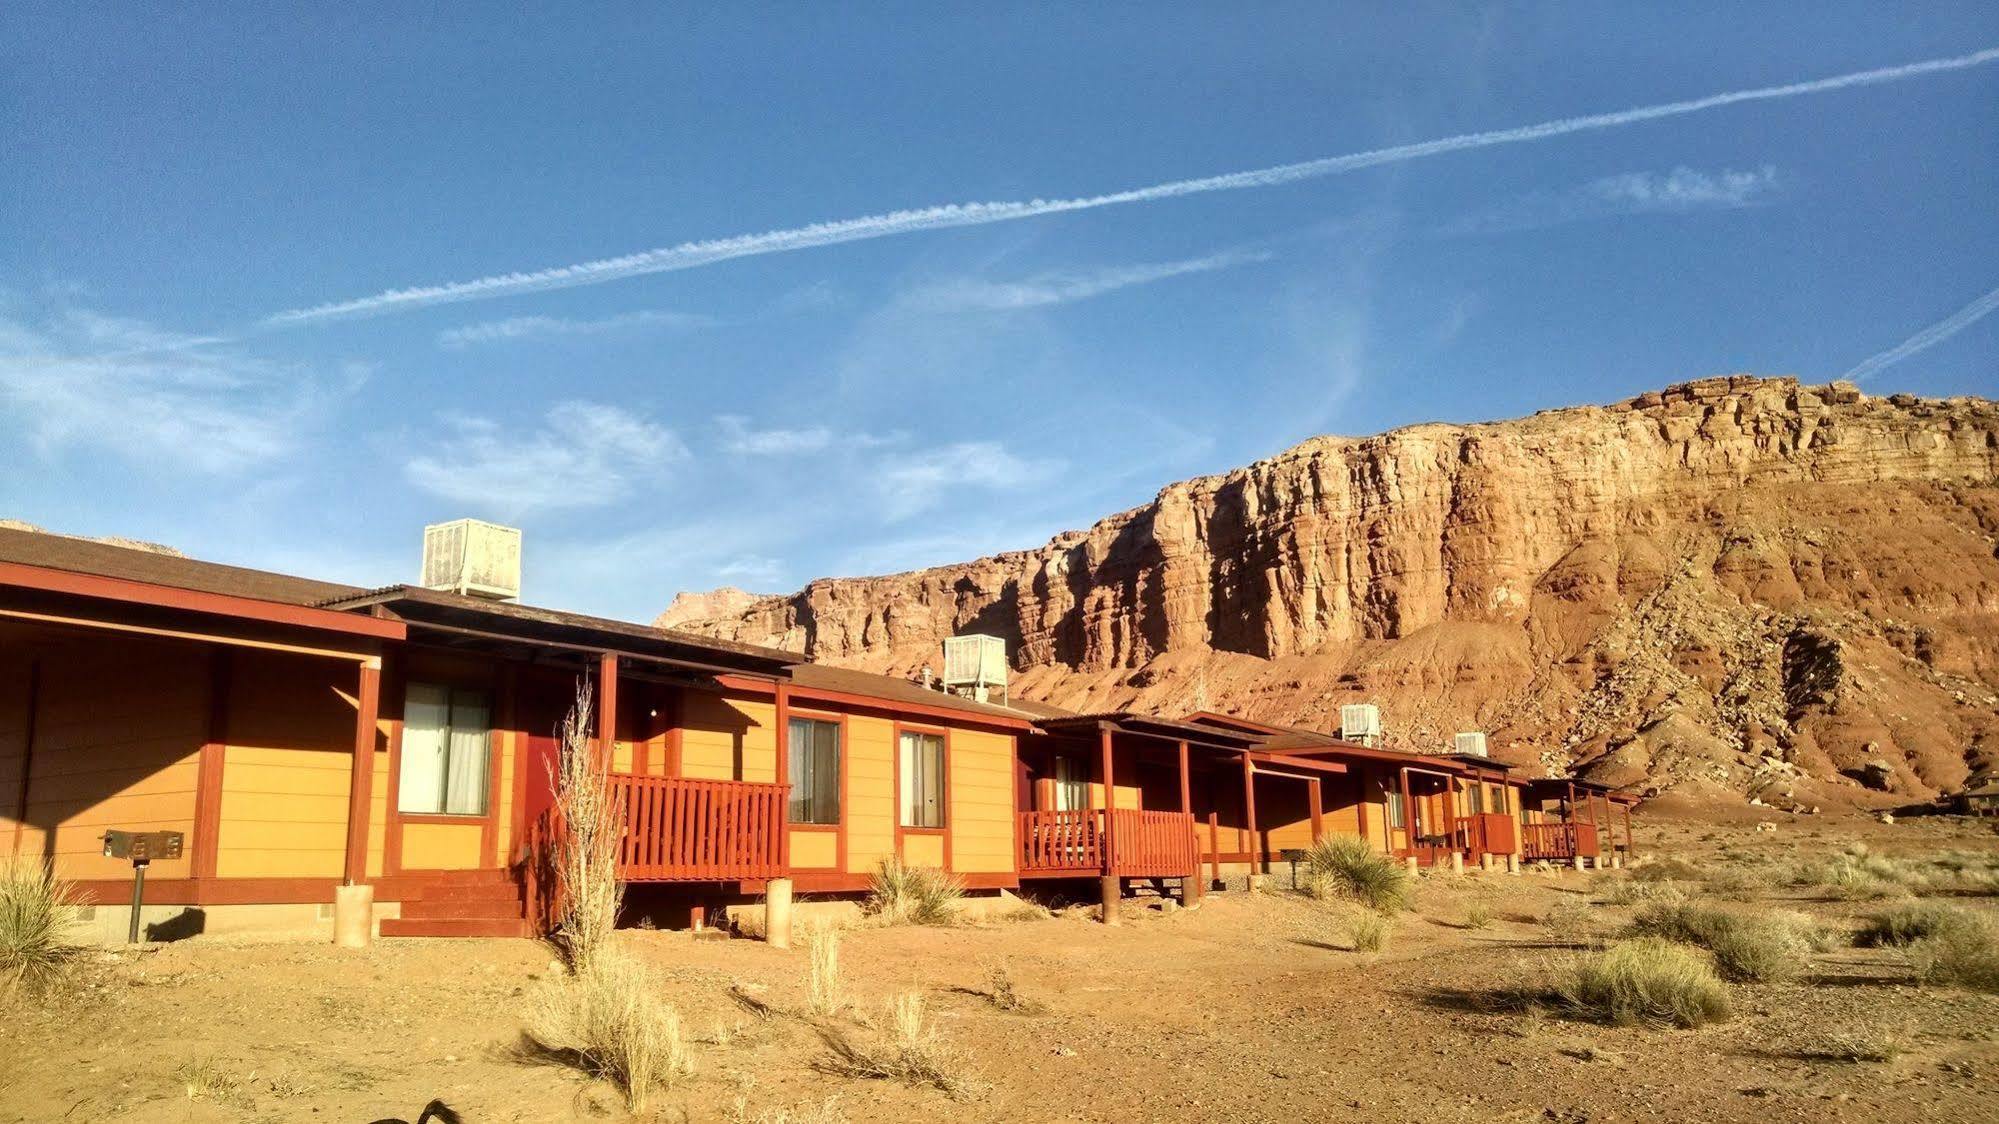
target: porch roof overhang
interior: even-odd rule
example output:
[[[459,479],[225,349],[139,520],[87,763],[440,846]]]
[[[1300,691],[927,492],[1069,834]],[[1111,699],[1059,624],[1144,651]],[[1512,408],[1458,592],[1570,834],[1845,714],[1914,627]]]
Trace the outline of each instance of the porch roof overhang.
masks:
[[[1283,754],[1252,751],[1248,754],[1255,772],[1277,775],[1297,775],[1292,773],[1278,773],[1277,768],[1288,770],[1303,770],[1309,773],[1336,775],[1349,772],[1345,764]],[[1313,776],[1302,776],[1298,779],[1318,779]]]
[[[795,653],[703,637],[672,630],[513,603],[497,602],[417,587],[401,585],[334,599],[318,607],[350,615],[364,613],[404,625],[411,637],[464,646],[591,655],[608,655],[700,673],[750,675],[773,680],[789,678],[789,666],[799,661]]]
[[[1174,743],[1185,742],[1190,747],[1225,754],[1241,754],[1255,747],[1260,737],[1180,721],[1126,711],[1118,711],[1037,719],[1034,725],[1046,734],[1069,736],[1094,736],[1108,727],[1112,732]]]

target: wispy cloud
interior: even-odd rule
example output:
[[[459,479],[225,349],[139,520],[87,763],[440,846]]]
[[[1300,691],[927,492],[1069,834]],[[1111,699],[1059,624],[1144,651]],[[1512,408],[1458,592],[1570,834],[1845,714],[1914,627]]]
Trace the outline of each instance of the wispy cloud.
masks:
[[[859,431],[839,433],[827,426],[814,426],[803,428],[754,428],[748,418],[738,415],[721,415],[715,419],[722,436],[721,447],[727,453],[744,456],[787,456],[820,453],[836,447],[851,449],[869,449],[897,443],[906,437],[900,433],[877,435]]]
[[[1239,172],[1173,181],[1117,192],[1075,198],[951,204],[885,213],[683,244],[565,266],[493,275],[472,280],[388,290],[374,295],[279,312],[265,319],[269,327],[385,313],[394,310],[603,283],[628,277],[689,269],[724,261],[917,232],[1015,221],[1039,216],[1158,201],[1200,194],[1271,187],[1399,162],[1483,148],[1524,143],[1687,115],[1744,103],[1782,99],[1905,80],[1999,62],[1999,47],[1971,53],[1802,82],[1719,93],[1699,98],[1443,138]]]
[[[533,512],[608,505],[628,497],[636,485],[689,453],[672,431],[615,406],[568,400],[551,407],[539,428],[527,433],[510,432],[491,418],[459,415],[441,419],[448,433],[433,452],[413,457],[405,463],[405,474],[412,484],[428,493],[487,512],[517,517]]]
[[[1047,272],[1016,281],[994,281],[977,278],[959,278],[921,286],[904,296],[905,307],[933,311],[1009,311],[1069,303],[1103,295],[1119,290],[1187,275],[1214,271],[1272,259],[1270,252],[1234,250],[1186,260]]]
[[[1496,233],[1536,229],[1560,224],[1632,214],[1684,213],[1745,208],[1769,202],[1782,190],[1777,169],[1767,165],[1759,169],[1745,171],[1729,169],[1707,172],[1681,166],[1667,173],[1635,172],[1604,177],[1567,190],[1534,192],[1500,206],[1447,223],[1439,232],[1448,235]]]
[[[712,327],[721,321],[705,314],[660,310],[641,310],[601,318],[579,319],[534,315],[475,323],[443,330],[437,334],[437,344],[445,349],[460,350],[477,345],[569,336],[589,336],[650,330],[686,331]]]
[[[139,320],[107,316],[86,308],[62,306],[30,316],[0,307],[0,418],[12,419],[44,456],[72,448],[90,448],[158,467],[224,475],[281,458],[297,450],[305,432],[328,417],[337,401],[365,381],[367,368],[352,364],[328,375],[219,346],[214,339],[171,332]]]
[[[1857,383],[1950,338],[1984,317],[1999,310],[1999,288],[1985,294],[1950,316],[1922,330],[1896,346],[1866,359],[1845,373],[1843,378]]]
[[[877,469],[876,482],[884,504],[884,514],[891,520],[903,519],[936,505],[949,493],[964,491],[1009,491],[1038,484],[1052,478],[1063,467],[1059,461],[1025,459],[1010,452],[998,441],[963,442],[886,458]]]

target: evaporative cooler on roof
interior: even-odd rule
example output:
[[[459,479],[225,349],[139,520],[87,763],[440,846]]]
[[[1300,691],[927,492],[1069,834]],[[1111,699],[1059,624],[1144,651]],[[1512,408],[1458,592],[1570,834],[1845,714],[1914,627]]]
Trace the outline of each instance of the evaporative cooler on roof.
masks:
[[[992,688],[999,688],[1004,701],[1007,683],[1008,665],[1004,641],[999,637],[975,634],[947,638],[944,643],[945,665],[943,680],[947,690],[985,702]]]
[[[1488,757],[1487,739],[1484,732],[1460,732],[1454,736],[1454,750],[1458,755]]]
[[[1344,739],[1370,746],[1378,745],[1381,739],[1382,727],[1379,707],[1373,704],[1346,704],[1341,707],[1341,735]]]
[[[518,601],[521,589],[521,530],[472,519],[463,519],[425,527],[421,585],[429,589],[500,601]]]

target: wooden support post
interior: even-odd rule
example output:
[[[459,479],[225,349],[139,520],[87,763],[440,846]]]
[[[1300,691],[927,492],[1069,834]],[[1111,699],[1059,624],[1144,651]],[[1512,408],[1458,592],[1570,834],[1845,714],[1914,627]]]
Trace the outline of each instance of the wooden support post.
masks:
[[[1201,896],[1201,860],[1197,828],[1192,821],[1192,808],[1189,745],[1183,738],[1177,744],[1180,785],[1180,811],[1189,817],[1188,828],[1193,837],[1190,841],[1192,845],[1193,870],[1187,878],[1183,879],[1181,895],[1181,905],[1191,906],[1197,903]]]
[[[1100,878],[1102,923],[1111,926],[1118,926],[1121,922],[1121,878],[1112,874],[1107,874]]]
[[[351,771],[344,872],[346,885],[358,885],[366,882],[373,777],[377,750],[381,671],[379,661],[370,660],[359,668]]]
[[[1404,819],[1403,829],[1405,837],[1406,853],[1413,864],[1416,860],[1417,832],[1418,817],[1409,781],[1409,773],[1406,767],[1399,771]]]
[[[1210,855],[1210,885],[1219,883],[1221,878],[1219,866],[1219,817],[1217,812],[1210,812],[1208,820]]]
[[[1191,794],[1189,748],[1188,741],[1180,740],[1177,744],[1180,792],[1180,809],[1182,813],[1191,814],[1192,809]]]
[[[1626,851],[1628,856],[1635,858],[1635,838],[1632,831],[1631,814],[1631,807],[1628,803],[1623,808],[1623,817],[1626,835]]]
[[[789,727],[790,723],[790,688],[787,682],[780,680],[776,685],[774,694],[775,752],[775,780],[783,788],[780,837],[777,842],[780,868],[789,873],[789,811],[791,795]],[[786,910],[788,919],[788,900]]]
[[[1249,841],[1248,853],[1251,877],[1263,872],[1264,864],[1263,846],[1258,831],[1255,798],[1253,765],[1246,750],[1241,754],[1245,804],[1245,822]]]
[[[205,738],[198,755],[194,832],[190,847],[190,875],[197,879],[216,877],[219,856],[218,846],[226,753],[226,723],[231,685],[232,649],[218,646],[210,654],[209,688]]]
[[[607,652],[600,654],[596,703],[597,711],[597,750],[600,756],[600,768],[606,771],[614,769],[617,728],[619,657],[613,653]]]
[[[1459,854],[1457,835],[1458,821],[1457,807],[1460,793],[1459,780],[1455,775],[1446,776],[1445,809],[1445,833],[1446,847],[1454,856]]]
[[[1112,727],[1108,723],[1100,724],[1100,772],[1103,795],[1103,834],[1102,839],[1103,867],[1102,874],[1115,886],[1116,859],[1115,850],[1115,812],[1114,751]],[[1106,923],[1115,923],[1106,916]]]
[[[1308,788],[1308,805],[1312,840],[1315,845],[1324,835],[1322,796],[1320,779],[1312,778],[1306,781]]]

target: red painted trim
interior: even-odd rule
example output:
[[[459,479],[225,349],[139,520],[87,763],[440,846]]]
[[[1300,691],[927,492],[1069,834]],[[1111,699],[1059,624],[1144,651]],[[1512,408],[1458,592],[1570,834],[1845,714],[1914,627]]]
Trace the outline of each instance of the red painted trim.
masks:
[[[0,584],[98,599],[149,605],[383,639],[404,640],[406,632],[402,621],[214,593],[9,562],[0,562]]]
[[[380,695],[380,669],[363,665],[359,670],[353,752],[350,768],[350,793],[344,875],[347,884],[361,884],[367,882],[368,841]]]
[[[790,752],[789,735],[790,713],[789,684],[781,682],[774,686],[774,778],[784,791],[778,852],[781,868],[788,872],[790,868],[789,820],[790,786]],[[675,767],[679,766],[680,746],[677,740],[672,747]]]
[[[331,904],[341,880],[332,878],[274,877],[260,878],[148,879],[145,898],[148,905],[212,905]],[[494,869],[430,871],[414,876],[376,880],[376,901],[405,901],[421,896],[423,889],[461,876],[494,876]],[[99,879],[74,882],[82,905],[129,905],[132,886],[130,879]]]
[[[1260,846],[1255,801],[1253,764],[1249,755],[1245,753],[1241,755],[1245,806],[1245,824],[1249,849]]]
[[[1031,721],[884,698],[808,687],[791,682],[788,687],[790,699],[861,708],[891,714],[917,715],[960,725],[985,726],[1027,731],[1034,727]],[[775,685],[769,681],[748,679],[732,675],[718,675],[715,680],[729,690],[762,695],[774,695]]]
[[[787,802],[787,831],[795,829],[837,829],[835,870],[843,874],[848,870],[848,829],[851,821],[850,776],[851,743],[848,717],[845,713],[792,708],[788,716],[835,723],[839,726],[839,796],[840,816],[839,823],[834,825],[817,825],[789,823]],[[791,870],[787,851],[786,869]]]
[[[899,861],[903,859],[903,840],[906,835],[929,836],[943,836],[943,870],[952,871],[954,822],[950,808],[953,747],[950,728],[892,722],[892,784],[894,807],[894,852]],[[902,737],[905,732],[940,736],[943,740],[943,789],[941,793],[943,826],[935,828],[908,827],[902,824],[902,778],[903,768]]]
[[[1191,794],[1190,755],[1188,742],[1183,739],[1177,742],[1177,750],[1180,796],[1180,810],[1184,813],[1192,813]]]
[[[596,707],[596,740],[602,768],[611,769],[615,763],[615,754],[618,702],[618,676],[619,658],[615,653],[605,652],[599,658]]]
[[[190,864],[190,874],[197,878],[211,878],[216,875],[219,853],[219,830],[222,816],[223,778],[226,762],[226,724],[232,683],[231,648],[217,647],[210,652],[205,739],[198,756],[196,807]]]

